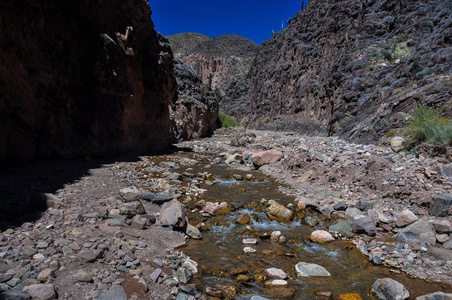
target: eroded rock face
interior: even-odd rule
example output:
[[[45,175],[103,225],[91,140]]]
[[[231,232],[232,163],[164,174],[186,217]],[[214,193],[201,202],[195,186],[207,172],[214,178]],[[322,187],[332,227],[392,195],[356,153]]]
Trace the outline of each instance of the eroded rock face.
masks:
[[[196,72],[179,58],[174,58],[174,71],[177,81],[178,97],[171,104],[170,110],[171,112],[171,134],[173,142],[176,142],[193,138],[205,137],[212,134],[218,115],[218,102],[215,94],[204,84]]]
[[[222,108],[226,113],[234,115],[248,127],[275,130],[289,130],[304,133],[324,135],[340,135],[345,138],[365,142],[376,142],[390,130],[404,126],[407,114],[417,105],[436,105],[440,107],[450,101],[452,88],[443,78],[449,78],[452,71],[452,28],[448,25],[451,20],[451,3],[421,2],[412,0],[364,1],[349,0],[338,2],[319,0],[310,0],[306,8],[296,14],[288,28],[276,34],[263,44],[254,61],[246,80],[233,84],[222,101]],[[445,115],[452,114],[449,107]]]
[[[110,155],[130,151],[141,152],[166,149],[170,142],[169,133],[170,122],[168,104],[176,95],[176,82],[173,74],[172,53],[167,41],[156,32],[150,17],[151,11],[147,3],[139,0],[106,2],[98,0],[66,1],[31,0],[19,5],[14,1],[6,0],[0,4],[0,135],[0,161],[32,159],[39,157],[71,157],[89,155]]]

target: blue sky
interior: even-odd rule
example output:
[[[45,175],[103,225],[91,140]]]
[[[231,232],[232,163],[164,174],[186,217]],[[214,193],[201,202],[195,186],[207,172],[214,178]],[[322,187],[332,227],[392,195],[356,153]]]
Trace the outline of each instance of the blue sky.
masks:
[[[227,0],[197,0],[193,1],[181,0],[149,0],[153,12],[152,19],[155,25],[155,29],[165,36],[185,32],[197,32],[212,37],[216,37],[225,34],[236,34],[251,39],[259,44],[271,37],[273,28],[276,32],[281,30],[282,24],[287,27],[286,20],[294,16],[296,12],[300,11],[302,0]],[[303,1],[307,4],[307,0]]]

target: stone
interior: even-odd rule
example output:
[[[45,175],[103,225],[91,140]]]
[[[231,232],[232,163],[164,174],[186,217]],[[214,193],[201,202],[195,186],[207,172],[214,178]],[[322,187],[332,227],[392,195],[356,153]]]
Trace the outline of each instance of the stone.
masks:
[[[422,220],[418,220],[403,229],[395,236],[397,240],[407,243],[408,242],[425,243],[433,245],[436,243],[436,235],[434,231],[433,226],[427,221]]]
[[[339,211],[345,211],[348,207],[348,206],[345,202],[341,201],[339,201],[339,203],[338,201],[334,207],[334,210]]]
[[[316,277],[331,276],[331,275],[325,268],[321,266],[316,264],[303,262],[300,262],[296,264],[295,268],[298,276],[303,277]]]
[[[244,249],[243,247],[243,252],[246,253],[255,253],[257,250],[251,247],[245,247]]]
[[[377,233],[377,229],[375,225],[374,220],[369,216],[365,217],[363,217],[353,221],[352,226],[352,232],[360,234],[364,233],[370,236],[375,236]]]
[[[0,293],[0,299],[5,299],[10,300],[8,299],[15,300],[27,300],[31,299],[31,298],[30,294],[23,290],[25,286],[23,284],[19,284],[19,285],[10,290],[6,290]]]
[[[446,234],[452,233],[452,225],[448,220],[442,219],[444,220],[435,220],[431,222],[434,228],[437,233],[441,234],[445,233]]]
[[[437,241],[440,243],[444,243],[450,240],[450,238],[448,234],[438,234],[437,236],[436,234]]]
[[[316,230],[310,234],[310,240],[314,242],[320,243],[324,243],[334,241],[335,239],[330,233],[324,230]]]
[[[353,219],[356,219],[358,217],[364,216],[364,212],[354,207],[348,207],[346,210],[346,215]]]
[[[275,150],[266,150],[268,151],[264,151],[255,153],[251,156],[251,160],[255,166],[256,167],[258,168],[262,166],[267,164],[271,164],[277,162],[282,159],[284,155],[281,151]]]
[[[120,226],[118,227],[127,227],[128,225],[121,220],[119,219],[107,219],[105,222],[108,226],[116,227]],[[105,229],[106,231],[106,228],[102,228]]]
[[[249,276],[244,274],[239,274],[238,276],[237,274],[236,280],[235,278],[236,282],[247,282],[251,281],[252,277]]]
[[[451,163],[447,165],[441,165],[439,166],[439,170],[441,175],[447,177],[452,177],[452,163]]]
[[[86,251],[82,251],[75,259],[75,261],[81,264],[92,263],[97,259],[97,257],[93,250],[87,250]]]
[[[113,285],[109,290],[101,294],[98,300],[113,300],[111,299],[120,300],[127,300],[127,296],[125,292],[123,287],[120,285]]]
[[[405,141],[406,140],[402,137],[393,137],[390,142],[391,148],[393,151],[397,153],[404,149],[404,145],[403,144]]]
[[[186,212],[184,205],[175,199],[171,201],[164,203],[161,208],[159,220],[162,225],[180,227],[184,227],[186,220],[185,216]]]
[[[269,205],[270,206],[266,208],[266,213],[268,217],[272,220],[282,221],[283,222],[287,222],[291,220],[293,216],[293,212],[289,209],[279,204],[275,201],[273,200],[268,200]]]
[[[371,293],[375,294],[378,299],[385,300],[403,300],[409,298],[409,293],[407,289],[400,283],[390,278],[382,278],[384,279],[379,279],[375,281],[371,288]]]
[[[53,270],[49,268],[47,268],[43,270],[38,274],[37,280],[40,282],[46,282],[50,280],[48,279],[55,278],[55,274]]]
[[[188,236],[194,239],[201,239],[202,237],[200,230],[192,225],[188,222],[187,221],[186,233]]]
[[[390,161],[380,156],[372,155],[367,159],[366,169],[372,174],[378,171],[383,170],[389,168],[392,164]]]
[[[141,199],[141,193],[138,189],[137,187],[133,186],[129,187],[127,187],[120,190],[119,193],[122,198],[124,202],[128,202],[137,201]]]
[[[272,279],[264,282],[264,285],[268,287],[275,286],[287,286],[288,284],[289,283],[285,280],[279,279]]]
[[[55,289],[53,285],[51,284],[33,284],[23,288],[23,291],[27,292],[33,299],[47,300],[54,299],[57,297]]]
[[[145,212],[145,210],[141,202],[139,201],[133,201],[119,205],[119,213],[120,215],[131,216],[139,214],[144,214]]]
[[[374,205],[374,202],[369,200],[359,200],[355,206],[357,209],[365,211],[372,209]]]
[[[227,203],[225,202],[219,203],[207,202],[203,209],[203,210],[212,215],[215,215],[222,210],[227,208]]]
[[[436,292],[434,293],[433,293],[417,297],[416,296],[416,300],[452,300],[452,293]]]
[[[170,169],[175,169],[179,168],[179,165],[177,163],[173,162],[160,162],[159,165],[160,167]]]
[[[150,223],[148,219],[142,216],[138,215],[136,215],[131,219],[131,223],[130,225],[131,227],[139,230],[143,230],[147,224],[148,226],[149,224]]]
[[[252,300],[271,300],[267,298],[266,298],[256,295],[253,296],[249,299]]]
[[[239,217],[235,219],[235,222],[243,225],[246,224],[248,224],[250,222],[250,218],[249,214],[246,213],[239,216]]]
[[[256,238],[245,238],[247,239],[242,239],[242,243],[246,245],[256,245],[258,241]]]
[[[183,177],[180,173],[175,172],[171,173],[168,177],[168,179],[173,180],[182,180],[183,178]]]
[[[162,204],[165,202],[166,202],[170,201],[174,199],[174,195],[169,194],[157,193],[146,192],[142,192],[142,194],[141,195],[144,200],[153,202],[154,203],[158,204]]]
[[[276,268],[269,268],[265,270],[264,273],[270,277],[281,279],[285,279],[289,277],[288,276],[283,270]]]
[[[362,300],[361,296],[357,293],[346,293],[348,294],[343,294],[339,295],[339,296],[338,300]]]
[[[158,268],[159,269],[156,269],[152,272],[150,276],[150,280],[153,282],[157,282],[157,281],[159,277],[162,273],[162,270]]]
[[[418,220],[417,216],[411,211],[407,209],[397,215],[396,222],[397,227],[403,227],[408,225]]]
[[[92,274],[87,272],[83,270],[78,270],[72,277],[76,280],[82,282],[91,282],[92,280]]]
[[[329,230],[327,230],[331,233],[337,233],[341,235],[343,237],[351,238],[353,237],[352,228],[351,224],[348,222],[344,220],[339,220],[334,224],[329,226]]]
[[[445,217],[451,215],[452,198],[452,194],[440,194],[438,195],[434,195],[431,200],[429,206],[429,213],[434,216],[439,217]]]
[[[308,182],[314,179],[317,175],[317,173],[313,170],[309,170],[299,177],[298,182]]]

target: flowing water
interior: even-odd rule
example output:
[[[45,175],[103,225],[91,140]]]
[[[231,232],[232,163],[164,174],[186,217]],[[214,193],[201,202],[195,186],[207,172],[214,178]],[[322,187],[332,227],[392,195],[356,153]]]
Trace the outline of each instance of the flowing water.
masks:
[[[414,279],[403,273],[370,263],[351,242],[338,240],[324,244],[313,243],[309,239],[310,233],[317,229],[326,229],[335,220],[329,220],[317,213],[308,209],[299,211],[294,207],[298,217],[292,223],[284,223],[270,220],[265,213],[265,206],[260,204],[262,199],[272,199],[286,206],[294,203],[294,198],[279,191],[280,185],[275,180],[256,171],[242,172],[221,164],[210,166],[210,158],[199,159],[199,164],[191,167],[190,172],[197,174],[211,173],[210,180],[206,180],[200,187],[207,190],[201,197],[207,201],[218,202],[228,202],[229,206],[236,209],[225,215],[208,217],[197,211],[188,214],[189,220],[196,223],[203,222],[210,225],[210,230],[202,232],[203,238],[199,240],[190,239],[186,247],[179,249],[198,262],[199,272],[192,281],[198,289],[204,292],[209,289],[215,289],[223,286],[235,286],[238,292],[234,299],[249,299],[253,294],[269,298],[304,299],[317,299],[315,295],[320,291],[330,291],[335,296],[348,293],[357,293],[364,299],[374,299],[369,293],[369,289],[376,279],[390,277],[404,284],[410,292],[412,300],[417,296],[437,291],[451,291],[451,287],[435,283],[428,283],[419,279]],[[257,282],[253,279],[248,282],[236,282],[236,274],[240,268],[244,273],[253,278],[256,274],[262,274],[265,269],[273,267],[284,270],[289,276],[288,285],[284,288],[266,287],[263,282]],[[299,262],[316,263],[326,268],[332,277],[298,278],[294,266]],[[254,253],[243,253],[242,238],[258,238],[258,244],[250,246],[258,251]],[[274,242],[268,238],[271,231],[280,231],[288,240],[283,243]],[[252,218],[251,224],[243,225],[236,223],[235,219],[247,212]],[[253,174],[253,180],[234,180],[234,174],[242,175]],[[303,217],[307,217],[318,223],[314,226],[309,226]],[[186,178],[184,184],[188,185],[191,180]],[[189,205],[189,209],[195,209],[194,205]],[[176,170],[182,173],[184,169]],[[393,241],[394,248],[397,242]]]

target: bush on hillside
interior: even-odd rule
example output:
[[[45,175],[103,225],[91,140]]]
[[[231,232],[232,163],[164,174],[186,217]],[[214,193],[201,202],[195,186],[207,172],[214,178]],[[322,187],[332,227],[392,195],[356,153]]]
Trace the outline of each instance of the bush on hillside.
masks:
[[[412,114],[413,121],[409,124],[404,133],[408,138],[408,146],[412,148],[422,143],[439,144],[452,146],[452,120],[441,116],[440,112],[429,107],[423,106],[418,106]]]
[[[230,116],[220,111],[219,113],[219,117],[221,124],[221,126],[224,128],[237,127],[241,124],[232,116]]]

